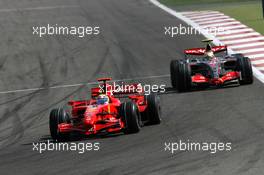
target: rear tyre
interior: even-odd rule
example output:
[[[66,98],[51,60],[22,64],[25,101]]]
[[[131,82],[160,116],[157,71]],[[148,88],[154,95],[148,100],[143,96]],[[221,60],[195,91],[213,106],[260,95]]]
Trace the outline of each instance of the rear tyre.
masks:
[[[147,124],[153,125],[160,124],[161,122],[161,117],[160,119],[161,114],[160,99],[156,94],[149,94],[151,95],[146,95],[145,98],[147,102],[147,107],[145,111],[144,111],[147,116],[148,120],[148,122]]]
[[[239,81],[241,85],[250,84],[252,84],[254,79],[253,77],[253,73],[251,63],[249,58],[248,57],[244,57],[244,56],[240,54],[238,55],[237,56],[237,67],[238,71],[242,72],[241,73],[241,77]]]
[[[50,113],[50,117],[49,122],[50,132],[52,139],[60,141],[64,141],[69,139],[70,133],[60,133],[58,130],[58,124],[65,123],[70,123],[70,117],[69,115],[64,109],[60,108],[58,109],[53,109]]]
[[[126,102],[122,104],[121,105],[120,110],[121,108],[120,114],[124,123],[125,123],[124,133],[127,134],[131,134],[136,133],[140,131],[140,114],[136,104],[132,102]]]
[[[170,69],[171,73],[171,78],[172,86],[178,90],[179,92],[183,92],[190,91],[191,87],[191,71],[189,66],[187,63],[181,62],[178,60],[173,60],[172,62],[171,60],[171,65]]]

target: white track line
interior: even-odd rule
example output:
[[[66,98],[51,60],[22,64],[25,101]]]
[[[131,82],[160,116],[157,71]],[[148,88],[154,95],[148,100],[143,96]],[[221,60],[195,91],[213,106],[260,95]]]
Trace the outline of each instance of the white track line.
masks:
[[[211,16],[218,15],[220,14],[215,12],[213,13],[207,13],[199,14],[187,15],[183,15],[189,18],[205,18],[209,16],[210,17]]]
[[[248,28],[244,29],[237,29],[229,30],[222,32],[218,32],[218,34],[216,35],[224,37],[225,36],[232,36],[232,34],[237,34],[249,32],[256,32],[252,29]]]
[[[184,12],[182,12],[182,14],[189,15],[196,14],[194,15],[199,14],[206,14],[211,13],[209,14],[214,13],[219,13],[221,12],[210,10],[204,10],[202,11],[191,11],[193,12],[190,11],[186,13]]]
[[[44,10],[59,9],[74,8],[78,8],[81,6],[70,5],[72,6],[68,5],[70,6],[47,6],[39,7],[25,8],[9,9],[0,9],[0,12],[10,12],[25,11],[31,11],[40,10]]]
[[[220,17],[207,18],[203,19],[200,19],[192,20],[198,23],[201,22],[207,22],[205,21],[209,22],[207,21],[212,21],[220,19],[231,19],[227,16],[218,16]]]
[[[264,82],[264,76],[262,72],[253,66],[252,68],[253,70],[254,76],[259,79],[263,84]]]
[[[258,67],[259,70],[264,71],[264,67]]]
[[[221,17],[219,16],[224,17],[226,16],[224,15],[219,14],[217,15],[209,15],[201,16],[191,17],[188,19],[195,20],[196,20],[208,18]],[[187,16],[186,18],[188,18]]]
[[[93,85],[98,84],[98,81],[93,82],[83,83],[73,84],[61,85],[46,87],[33,88],[21,89],[14,90],[0,91],[0,94],[7,94],[14,93],[25,92],[36,91],[52,89],[70,88],[75,87],[85,86],[89,85]],[[131,78],[123,79],[119,79],[108,81],[111,82],[119,82],[124,81],[141,80],[148,79],[161,78],[168,77],[171,75],[167,74],[165,75],[159,75],[140,77]]]
[[[223,41],[223,43],[228,44],[238,44],[244,42],[249,42],[254,41],[263,40],[264,43],[264,37],[262,36],[260,37],[251,38],[241,39],[237,39],[229,41]]]
[[[242,29],[247,28],[248,28],[248,27],[242,24],[240,25],[236,25],[228,27],[221,27],[221,29],[225,31],[234,30],[240,30],[240,28],[244,28]]]
[[[215,11],[209,10],[206,10],[202,11],[186,11],[181,13],[185,15],[192,14],[200,14],[198,13],[209,12],[207,13],[212,12],[217,12]]]
[[[227,19],[213,20],[213,22],[211,21],[204,22],[200,22],[194,21],[200,25],[204,25],[214,23],[222,22],[226,21],[233,22],[237,20],[230,18],[225,18]]]
[[[253,65],[254,64],[264,64],[264,58],[263,60],[251,61]]]
[[[252,36],[257,36],[255,35],[263,36],[256,32],[251,32],[251,33],[237,34],[232,35],[230,36],[218,37],[220,40],[231,39],[243,37]]]
[[[253,48],[255,49],[250,49],[244,50],[244,49],[236,51],[240,53],[245,53],[256,52],[263,51],[264,54],[264,48]]]
[[[192,20],[179,13],[172,9],[162,4],[156,0],[148,0],[156,6],[160,8],[170,14],[181,20],[182,20],[193,27],[198,29],[198,28],[202,28],[198,25]],[[223,44],[224,43],[220,42],[218,38],[217,38],[213,35],[202,29],[201,29],[201,33],[206,37],[212,39],[214,44],[217,45]],[[253,70],[254,76],[258,78],[263,84],[264,82],[264,74],[261,73],[260,70],[256,69],[253,65]],[[230,50],[229,49],[229,53],[235,53],[234,51]],[[246,28],[248,26],[242,25],[238,25],[241,26],[242,26]]]
[[[253,43],[244,44],[240,44],[232,46],[228,46],[231,47],[233,49],[245,48],[255,46],[264,46],[264,42],[251,42]]]
[[[246,55],[247,57],[249,57],[249,58],[261,58],[264,57],[264,54],[247,54],[245,53],[244,55]],[[260,64],[260,63],[257,63]],[[263,60],[264,61],[264,60]],[[264,62],[263,62],[264,63]],[[261,63],[262,64],[262,63]]]
[[[216,27],[227,26],[237,24],[242,24],[240,22],[236,21],[234,22],[227,22],[214,24],[208,25],[200,25],[204,28]]]

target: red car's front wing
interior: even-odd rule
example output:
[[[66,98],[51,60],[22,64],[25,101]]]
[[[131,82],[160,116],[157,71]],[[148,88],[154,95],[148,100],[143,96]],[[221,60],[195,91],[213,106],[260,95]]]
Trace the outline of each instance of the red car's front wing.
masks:
[[[225,85],[228,82],[235,80],[239,80],[240,78],[240,72],[234,71],[230,72],[229,72],[225,74],[225,75],[220,78],[208,78],[200,74],[195,74],[197,75],[192,76],[192,83],[195,84],[199,85],[200,84],[207,84],[215,86],[221,85]]]
[[[82,134],[88,135],[92,135],[100,133],[113,133],[122,131],[123,127],[124,129],[124,124],[122,120],[120,119],[116,119],[112,118],[112,120],[99,120],[95,122],[88,122],[84,120],[81,124],[77,125],[73,125],[72,123],[62,123],[58,125],[58,130],[60,133],[73,132],[78,132]]]

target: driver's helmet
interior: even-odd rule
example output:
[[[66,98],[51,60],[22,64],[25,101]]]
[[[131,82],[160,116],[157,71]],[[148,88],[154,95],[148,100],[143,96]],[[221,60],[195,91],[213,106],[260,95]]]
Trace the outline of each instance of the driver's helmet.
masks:
[[[109,102],[109,97],[106,95],[100,95],[98,96],[96,101],[98,105],[108,104]]]
[[[209,43],[206,45],[205,56],[209,59],[211,59],[215,57],[214,54],[214,53],[210,44]]]
[[[215,57],[213,51],[207,51],[209,52],[205,52],[205,56],[210,59],[211,59]]]

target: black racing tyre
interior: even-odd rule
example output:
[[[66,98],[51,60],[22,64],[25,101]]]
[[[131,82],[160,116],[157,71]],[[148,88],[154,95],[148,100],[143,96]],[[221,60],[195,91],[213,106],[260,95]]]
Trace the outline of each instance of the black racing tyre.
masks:
[[[241,72],[241,77],[239,81],[241,85],[250,84],[254,83],[252,82],[254,81],[252,68],[250,60],[248,57],[244,57],[242,54],[238,54],[237,56],[236,54],[237,60],[237,70]]]
[[[180,64],[179,65],[178,83],[178,90],[179,92],[183,92],[190,91],[191,87],[191,73],[189,65],[186,63],[182,63]]]
[[[179,60],[172,60],[170,64],[170,69],[171,81],[172,87],[176,89],[177,88],[177,84],[178,82],[177,77],[179,70],[179,64],[180,64]]]
[[[143,112],[147,115],[148,121],[147,125],[148,124],[153,125],[160,124],[161,122],[161,117],[160,119],[161,114],[160,99],[156,94],[149,94],[151,95],[146,95],[145,98],[147,102],[147,107],[145,111]]]
[[[58,124],[63,123],[70,123],[70,117],[68,113],[63,109],[61,108],[57,109],[53,109],[50,113],[50,117],[49,122],[50,132],[52,139],[60,141],[63,141],[69,139],[69,133],[59,133],[58,130]]]
[[[171,78],[172,86],[178,90],[179,92],[183,92],[190,91],[191,87],[191,72],[190,68],[188,64],[180,61],[178,60],[173,60],[171,63]]]
[[[180,61],[181,60],[172,60],[170,65],[170,69],[171,79],[172,87],[176,89],[180,92],[182,92],[189,91],[191,88],[191,72],[190,68],[188,64]]]
[[[120,116],[121,116],[123,121],[125,124],[124,133],[127,134],[131,134],[139,132],[141,127],[140,124],[140,114],[137,105],[133,102],[124,102],[126,103],[122,103],[120,107]]]

